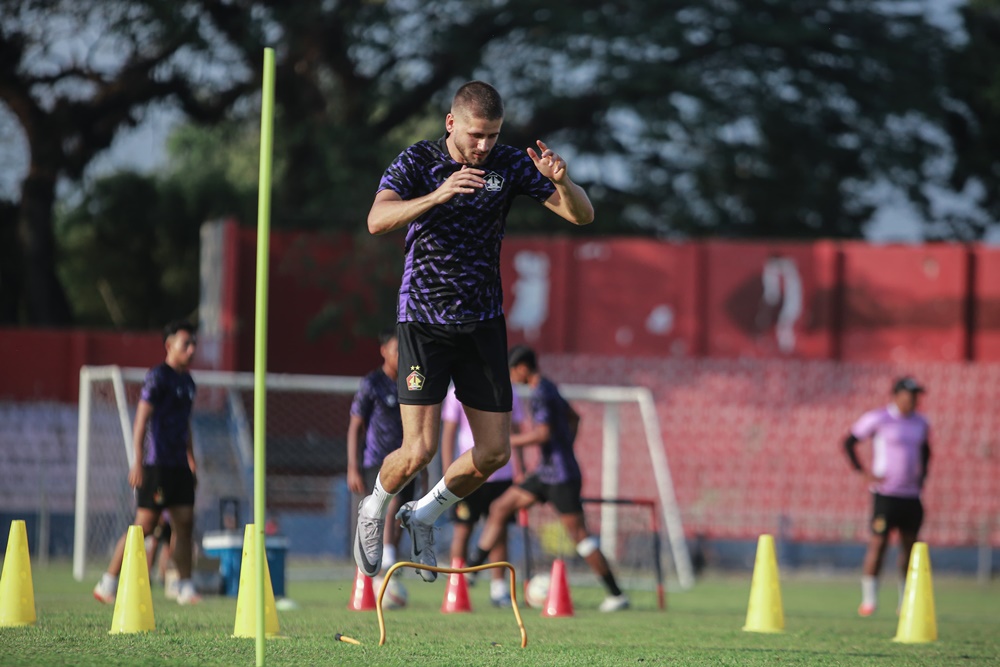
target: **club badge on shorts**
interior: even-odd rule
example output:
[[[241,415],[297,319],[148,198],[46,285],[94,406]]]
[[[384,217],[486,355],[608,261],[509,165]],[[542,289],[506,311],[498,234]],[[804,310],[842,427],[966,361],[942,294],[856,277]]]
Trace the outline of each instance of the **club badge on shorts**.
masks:
[[[419,371],[421,366],[411,366],[411,373],[406,378],[406,386],[409,391],[419,391],[423,389],[425,378]]]

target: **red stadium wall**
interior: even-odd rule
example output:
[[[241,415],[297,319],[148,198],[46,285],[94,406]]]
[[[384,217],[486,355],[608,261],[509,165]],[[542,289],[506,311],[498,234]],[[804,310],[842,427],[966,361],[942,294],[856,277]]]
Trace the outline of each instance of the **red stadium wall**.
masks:
[[[881,247],[858,243],[842,245],[844,257],[842,339],[842,358],[846,360],[871,361],[906,361],[929,360],[956,361],[968,358],[966,309],[968,304],[970,253],[964,245],[946,245]]]
[[[1000,249],[950,244],[915,246],[874,246],[858,242],[781,243],[720,241],[677,243],[632,238],[514,237],[506,239],[501,258],[510,341],[530,343],[544,353],[571,353],[619,357],[805,359],[855,361],[1000,361]],[[380,363],[376,344],[357,327],[363,319],[392,316],[392,300],[402,266],[401,235],[360,245],[351,237],[276,231],[271,237],[267,366],[274,372],[358,375]],[[158,333],[133,334],[12,329],[0,331],[0,396],[22,400],[38,398],[75,399],[81,363],[149,366],[161,355]],[[219,305],[220,339],[211,342],[206,334],[203,354],[216,369],[253,370],[256,232],[227,222],[222,260],[226,282]],[[339,327],[314,334],[316,320],[329,308],[340,309]],[[357,256],[363,257],[364,273],[352,267]]]
[[[1,329],[0,334],[0,400],[15,400],[24,401],[45,400],[65,402],[76,402],[79,390],[79,370],[82,365],[114,365],[146,367],[161,362],[165,353],[161,333],[127,333],[30,329]]]

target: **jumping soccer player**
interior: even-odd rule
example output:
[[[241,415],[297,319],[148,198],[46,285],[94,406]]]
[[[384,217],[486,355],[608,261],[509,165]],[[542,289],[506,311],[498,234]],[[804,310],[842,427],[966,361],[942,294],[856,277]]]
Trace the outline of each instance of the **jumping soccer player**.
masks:
[[[628,597],[621,591],[596,539],[589,534],[585,523],[581,498],[582,474],[573,450],[580,417],[562,396],[554,383],[540,374],[535,352],[527,346],[519,345],[512,349],[509,358],[511,381],[531,388],[530,405],[531,428],[511,437],[512,447],[540,446],[542,453],[541,463],[522,483],[511,487],[490,506],[489,517],[469,560],[469,566],[477,566],[483,563],[501,535],[506,522],[521,509],[526,509],[539,502],[550,502],[559,514],[562,524],[575,544],[577,552],[600,578],[608,593],[599,607],[600,611],[611,612],[626,609],[630,604]]]
[[[867,481],[873,497],[871,532],[863,565],[862,600],[858,610],[859,615],[866,617],[876,612],[878,579],[891,530],[898,530],[900,544],[898,565],[900,570],[899,593],[901,601],[911,551],[923,521],[924,514],[920,496],[928,471],[930,458],[929,425],[925,417],[916,412],[918,397],[925,389],[912,377],[902,377],[893,384],[893,400],[888,406],[867,412],[853,425],[844,445],[851,464]],[[855,449],[857,442],[871,437],[873,448],[873,458],[870,471],[866,470],[857,456]]]
[[[151,535],[164,509],[169,509],[172,525],[170,551],[179,575],[177,602],[183,605],[199,603],[200,598],[191,579],[193,550],[192,539],[196,481],[191,422],[191,414],[196,388],[189,369],[196,347],[195,326],[189,322],[176,321],[166,326],[164,331],[165,361],[147,372],[136,412],[133,434],[134,460],[128,475],[128,483],[137,490],[137,508],[134,524],[142,527],[143,535]],[[119,540],[107,571],[94,588],[93,595],[99,601],[109,604],[115,601],[124,554],[127,532]]]
[[[436,141],[421,141],[404,150],[384,173],[368,218],[368,230],[376,236],[406,227],[404,268],[397,309],[399,348],[399,395],[403,432],[402,448],[386,456],[371,494],[359,504],[354,551],[358,567],[371,577],[379,571],[382,558],[384,522],[391,499],[432,460],[438,447],[441,407],[451,380],[469,420],[476,446],[453,461],[438,484],[419,500],[404,504],[396,516],[411,536],[412,561],[435,567],[433,523],[444,511],[475,490],[510,458],[509,434],[512,391],[506,364],[506,336],[499,263],[507,213],[516,195],[528,195],[573,224],[584,225],[593,221],[594,210],[584,190],[570,180],[565,161],[541,141],[527,152],[497,143],[504,117],[502,98],[492,86],[475,80],[458,89],[445,120],[446,135]],[[435,581],[436,572],[419,570],[424,581]]]

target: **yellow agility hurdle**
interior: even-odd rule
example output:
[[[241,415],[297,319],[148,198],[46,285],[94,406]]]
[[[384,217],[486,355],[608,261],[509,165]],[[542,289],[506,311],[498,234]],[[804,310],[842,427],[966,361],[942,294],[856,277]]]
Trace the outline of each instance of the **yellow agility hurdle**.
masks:
[[[391,577],[396,570],[402,567],[409,567],[446,574],[463,574],[496,568],[508,568],[510,575],[509,577],[512,609],[520,630],[522,648],[527,646],[527,634],[518,608],[516,590],[516,578],[514,566],[504,561],[484,564],[472,567],[457,568],[430,566],[411,562],[403,561],[396,563],[388,569],[379,590],[376,601],[376,609],[380,632],[379,646],[385,645],[386,633],[382,603],[384,595]]]

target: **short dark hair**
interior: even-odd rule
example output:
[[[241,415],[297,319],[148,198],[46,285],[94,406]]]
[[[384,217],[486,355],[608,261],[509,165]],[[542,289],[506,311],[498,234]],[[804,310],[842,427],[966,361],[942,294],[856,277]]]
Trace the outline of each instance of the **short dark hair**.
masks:
[[[509,367],[513,368],[518,365],[523,364],[527,365],[530,371],[537,371],[537,357],[535,352],[527,345],[520,344],[513,347],[509,352],[508,361]]]
[[[397,332],[395,327],[386,327],[380,331],[378,335],[378,339],[380,346],[384,346],[392,340],[397,338]]]
[[[192,336],[196,334],[197,328],[194,324],[187,320],[179,319],[170,322],[163,328],[163,338],[164,342],[179,331],[186,331]]]
[[[480,81],[470,81],[459,88],[454,97],[452,104],[452,113],[461,108],[467,111],[477,118],[488,120],[499,120],[504,118],[504,108],[502,99],[498,91],[490,84]]]

